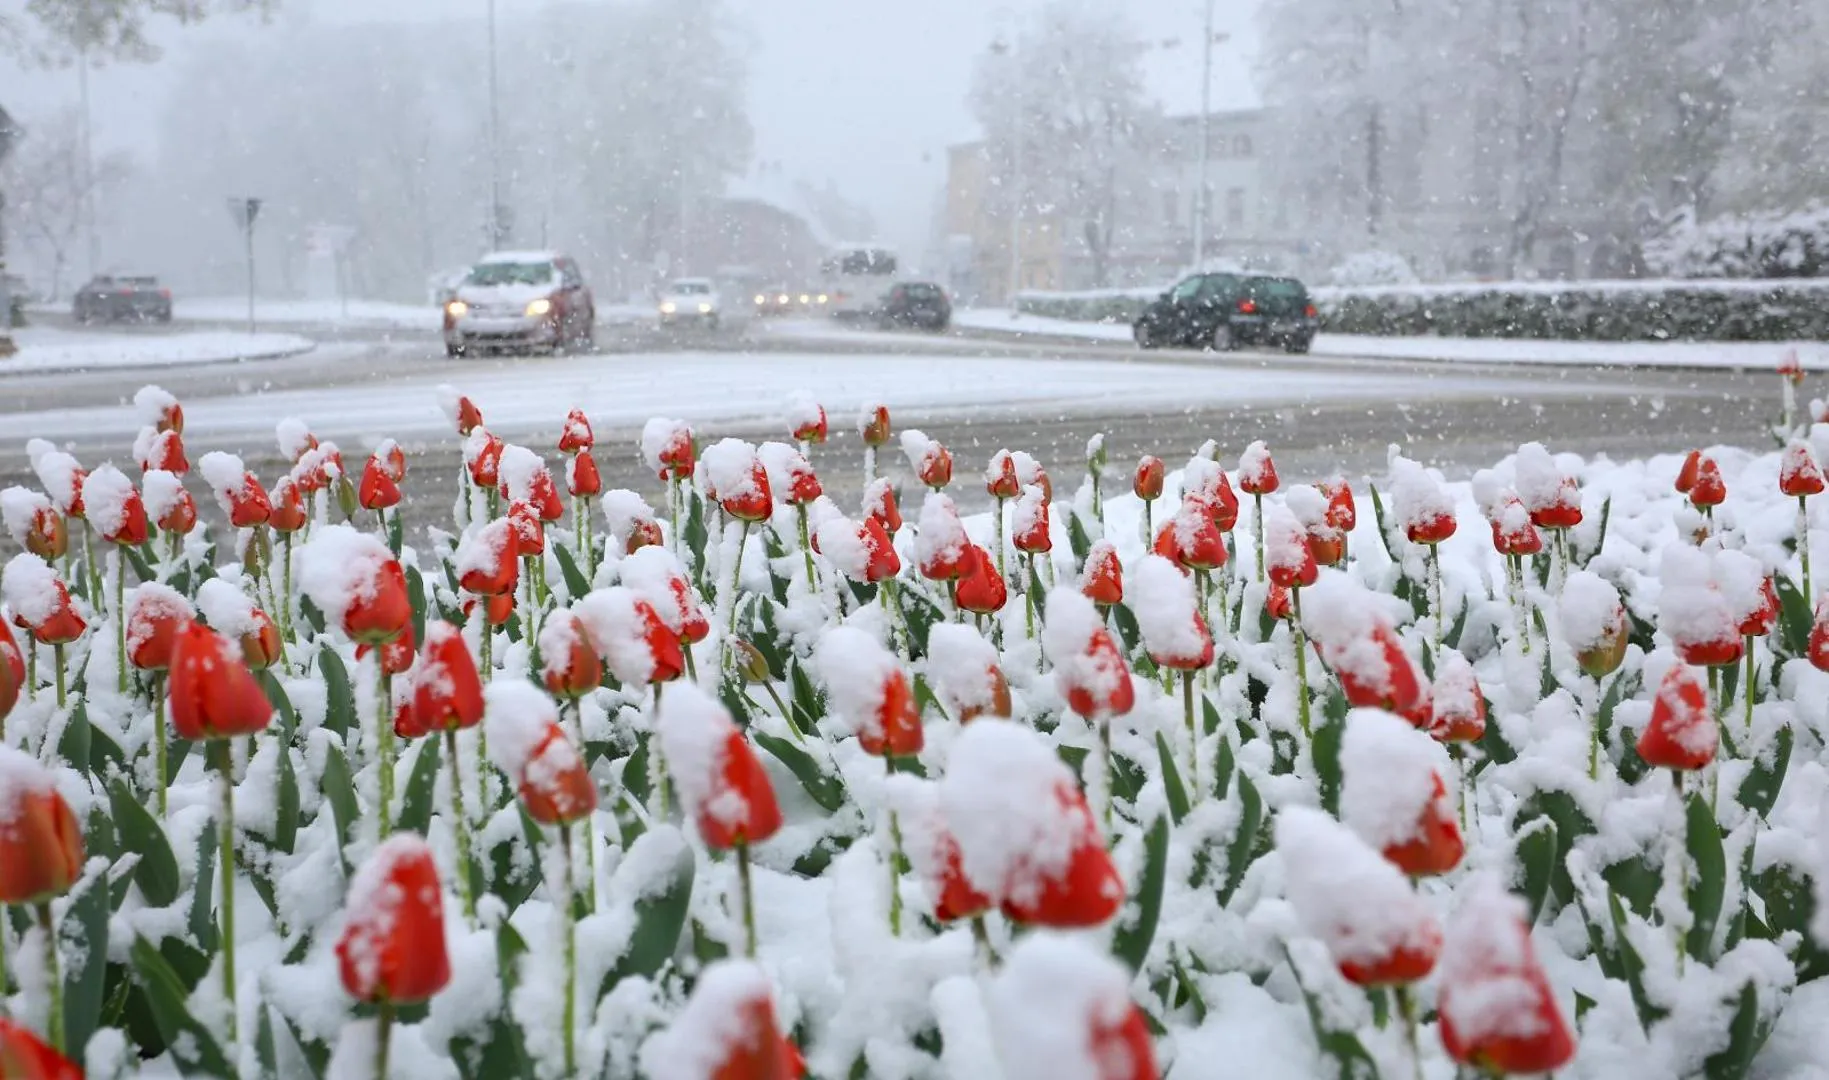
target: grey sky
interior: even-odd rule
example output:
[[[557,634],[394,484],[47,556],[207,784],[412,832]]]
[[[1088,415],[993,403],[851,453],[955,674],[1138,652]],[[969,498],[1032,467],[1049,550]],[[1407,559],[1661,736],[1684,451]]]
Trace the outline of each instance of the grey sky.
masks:
[[[884,239],[917,256],[923,249],[934,199],[944,179],[945,146],[974,136],[974,125],[965,101],[974,60],[1000,28],[1041,6],[1042,0],[771,0],[731,0],[729,6],[751,48],[751,113],[758,161],[778,165],[782,178],[835,183],[841,192],[873,210]],[[164,92],[166,66],[181,59],[194,35],[283,34],[292,20],[399,21],[456,17],[473,9],[479,21],[488,0],[281,0],[280,11],[267,26],[246,18],[222,18],[186,31],[164,33],[167,61],[153,66],[123,66],[99,75],[92,84],[100,146],[145,151]],[[1156,46],[1147,61],[1150,91],[1171,112],[1194,112],[1199,100],[1202,0],[1112,0]],[[1248,70],[1255,44],[1255,0],[1216,0],[1216,26],[1234,36],[1215,50],[1214,99],[1217,108],[1253,104]],[[22,116],[41,114],[75,97],[75,74],[67,72],[8,74],[0,93]],[[548,5],[553,0],[497,0],[499,20],[513,20]]]

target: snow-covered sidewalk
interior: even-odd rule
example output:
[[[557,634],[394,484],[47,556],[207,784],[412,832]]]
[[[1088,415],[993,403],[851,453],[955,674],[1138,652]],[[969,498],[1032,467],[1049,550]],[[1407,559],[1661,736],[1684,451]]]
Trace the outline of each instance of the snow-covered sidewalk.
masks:
[[[315,347],[313,340],[293,334],[220,332],[136,333],[74,332],[42,327],[27,327],[14,333],[18,354],[0,360],[0,375],[124,368],[148,368],[272,359],[303,353]]]
[[[323,301],[259,299],[256,304],[257,324],[296,326],[415,330],[438,330],[442,324],[441,310],[432,303],[413,305],[371,300]],[[215,322],[244,322],[247,315],[246,297],[213,297],[187,298],[181,296],[174,301],[173,315],[177,321]]]
[[[1829,370],[1829,342],[1603,342],[1431,337],[1386,337],[1322,334],[1314,341],[1313,354],[1328,357],[1396,359],[1424,361],[1579,366],[1738,369],[1761,371],[1773,370],[1786,353],[1794,349],[1805,370]],[[1133,333],[1127,324],[1081,322],[1013,313],[1006,309],[968,309],[955,312],[956,327],[979,332],[1076,338],[1092,341],[1130,341]]]

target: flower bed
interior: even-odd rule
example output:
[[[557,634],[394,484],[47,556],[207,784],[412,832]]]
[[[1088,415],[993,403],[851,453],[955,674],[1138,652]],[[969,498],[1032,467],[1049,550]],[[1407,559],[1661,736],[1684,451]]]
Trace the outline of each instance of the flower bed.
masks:
[[[358,462],[289,419],[276,432],[293,469],[265,484],[226,453],[186,461],[181,404],[149,386],[134,476],[33,444],[41,488],[0,491],[0,517],[21,548],[0,576],[0,946],[0,1063],[60,1049],[91,1075],[825,1077],[1447,1076],[1457,1061],[1495,1072],[1617,1078],[1788,1076],[1808,1062],[1829,961],[1822,837],[1829,622],[1812,611],[1810,523],[1823,481],[1808,437],[1768,455],[1724,449],[1615,465],[1527,447],[1461,484],[1396,454],[1377,481],[1279,477],[1270,447],[1254,442],[1228,470],[1209,443],[1177,470],[1147,457],[1118,494],[1099,439],[1061,476],[1019,450],[971,464],[873,404],[843,433],[810,398],[795,399],[778,442],[704,441],[680,421],[652,420],[638,448],[657,479],[649,492],[601,491],[589,418],[554,416],[555,453],[502,444],[467,397],[445,395],[466,462],[451,528],[402,535],[413,471],[392,442]],[[867,494],[853,515],[824,496],[819,474],[859,468]],[[946,491],[983,482],[1000,512],[962,520]],[[217,498],[232,531],[214,536],[197,526],[195,498]],[[900,451],[916,481],[897,492],[878,457]]]

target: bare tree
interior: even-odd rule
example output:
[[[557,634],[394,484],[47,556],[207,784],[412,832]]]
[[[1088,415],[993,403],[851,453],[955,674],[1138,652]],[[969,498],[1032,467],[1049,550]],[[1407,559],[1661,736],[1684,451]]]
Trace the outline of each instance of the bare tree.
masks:
[[[61,295],[70,252],[81,231],[86,196],[106,190],[124,180],[132,171],[131,158],[118,152],[98,159],[92,171],[85,169],[79,136],[80,122],[74,110],[66,110],[29,129],[3,170],[8,210],[20,248],[45,261],[49,269],[51,302]]]

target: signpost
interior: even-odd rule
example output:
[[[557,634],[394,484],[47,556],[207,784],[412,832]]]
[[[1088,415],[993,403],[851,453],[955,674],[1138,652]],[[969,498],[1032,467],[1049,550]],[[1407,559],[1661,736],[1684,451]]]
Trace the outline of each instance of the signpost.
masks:
[[[254,249],[254,224],[263,201],[256,197],[230,196],[227,201],[231,216],[244,234],[247,266],[248,333],[253,334],[256,329],[255,302],[256,289]]]
[[[11,291],[6,272],[6,239],[4,233],[4,218],[5,194],[0,190],[0,359],[12,355],[17,351],[10,334],[13,312]],[[4,163],[21,133],[4,108],[0,108],[0,164]]]

